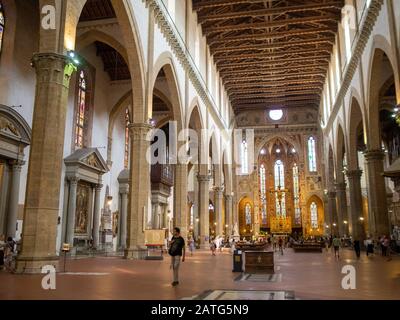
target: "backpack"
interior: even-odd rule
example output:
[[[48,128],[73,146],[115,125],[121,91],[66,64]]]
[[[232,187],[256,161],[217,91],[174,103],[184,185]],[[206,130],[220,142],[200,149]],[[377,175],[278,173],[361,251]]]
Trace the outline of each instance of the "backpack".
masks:
[[[175,238],[177,239],[174,239],[174,241],[171,245],[168,252],[170,256],[175,256],[179,253],[180,249],[180,243],[179,238]]]

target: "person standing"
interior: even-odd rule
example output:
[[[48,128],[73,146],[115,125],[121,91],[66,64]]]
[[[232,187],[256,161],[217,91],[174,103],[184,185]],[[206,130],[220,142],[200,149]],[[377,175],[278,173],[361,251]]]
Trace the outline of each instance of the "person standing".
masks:
[[[172,286],[177,286],[179,283],[179,273],[180,261],[184,262],[185,260],[185,242],[183,238],[181,237],[179,228],[175,227],[173,232],[173,236],[170,242],[169,253],[171,257],[171,264],[173,271],[173,279]]]
[[[282,237],[279,237],[278,244],[280,253],[281,253],[282,256],[283,254],[283,241]]]
[[[217,246],[216,244],[216,240],[214,239],[212,239],[210,243],[210,249],[212,253],[213,256],[217,255],[216,254],[216,252],[215,254]]]
[[[354,240],[353,243],[353,245],[357,258],[360,258],[361,249],[360,246],[360,241],[358,240]]]
[[[0,269],[1,271],[4,267],[4,258],[5,248],[6,244],[4,240],[6,240],[5,239],[4,235],[0,235]]]
[[[335,256],[336,259],[336,255],[338,259],[339,257],[339,249],[341,245],[341,239],[339,237],[335,236],[332,243],[333,243],[334,250]]]
[[[193,253],[195,249],[195,243],[193,238],[191,237],[189,241],[189,248],[191,256],[193,256]]]

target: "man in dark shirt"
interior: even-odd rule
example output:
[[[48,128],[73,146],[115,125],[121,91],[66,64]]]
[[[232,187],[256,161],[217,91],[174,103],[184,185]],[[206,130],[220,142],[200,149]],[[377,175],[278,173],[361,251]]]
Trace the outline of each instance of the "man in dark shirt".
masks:
[[[171,257],[171,263],[173,271],[173,278],[172,286],[175,286],[179,284],[179,269],[181,257],[182,257],[182,262],[186,261],[185,260],[185,243],[184,239],[180,236],[180,229],[176,227],[175,229],[174,227],[174,234],[170,242],[169,253]]]

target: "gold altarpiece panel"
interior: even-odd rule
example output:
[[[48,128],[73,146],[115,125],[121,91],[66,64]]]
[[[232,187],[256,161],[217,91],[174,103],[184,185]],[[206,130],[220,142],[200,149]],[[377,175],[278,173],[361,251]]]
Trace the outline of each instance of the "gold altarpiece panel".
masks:
[[[91,186],[88,184],[79,181],[77,188],[76,206],[75,223],[75,235],[81,236],[88,235],[89,231],[89,210],[91,190]]]

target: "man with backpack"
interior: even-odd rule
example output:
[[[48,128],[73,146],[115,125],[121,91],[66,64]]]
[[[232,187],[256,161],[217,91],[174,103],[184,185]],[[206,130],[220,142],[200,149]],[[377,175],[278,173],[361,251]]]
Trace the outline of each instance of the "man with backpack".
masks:
[[[173,279],[172,286],[177,286],[179,283],[179,270],[181,258],[183,263],[185,260],[185,242],[183,238],[181,237],[179,228],[175,227],[174,229],[173,236],[170,242],[169,253],[171,257],[171,264],[173,271]]]

